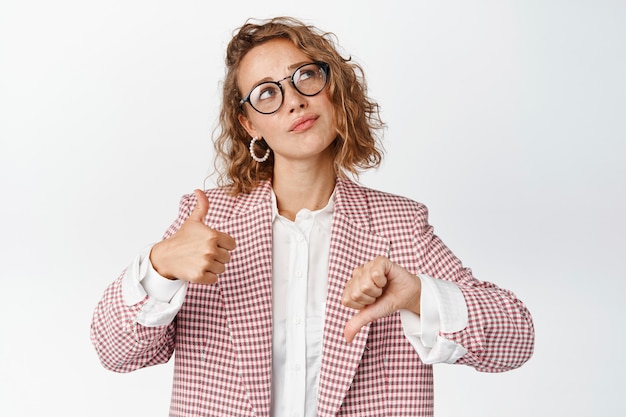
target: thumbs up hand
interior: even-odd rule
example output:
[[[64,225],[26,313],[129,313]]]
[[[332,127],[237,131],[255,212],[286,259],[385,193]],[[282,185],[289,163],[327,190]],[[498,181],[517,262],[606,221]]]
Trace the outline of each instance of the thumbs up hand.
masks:
[[[197,189],[194,192],[197,198],[197,204],[190,216],[173,236],[154,245],[150,254],[150,260],[155,270],[164,277],[170,279],[179,279],[195,283],[212,284],[217,281],[217,276],[225,271],[225,265],[230,261],[230,253],[236,246],[235,240],[229,235],[213,229],[205,225],[204,220],[208,212],[209,202],[205,193]]]

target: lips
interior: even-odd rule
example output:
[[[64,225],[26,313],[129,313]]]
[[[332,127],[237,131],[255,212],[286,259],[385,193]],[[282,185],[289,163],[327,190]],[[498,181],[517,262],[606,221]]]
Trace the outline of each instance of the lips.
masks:
[[[294,120],[289,129],[290,132],[299,132],[304,131],[311,127],[315,122],[319,116],[313,115],[304,115]]]

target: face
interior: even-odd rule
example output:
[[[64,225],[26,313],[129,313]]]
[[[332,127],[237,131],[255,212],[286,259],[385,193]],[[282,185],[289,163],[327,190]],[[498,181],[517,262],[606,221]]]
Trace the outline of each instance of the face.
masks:
[[[274,152],[275,169],[282,164],[295,164],[304,162],[325,163],[332,161],[333,157],[330,146],[336,137],[333,106],[328,97],[327,87],[317,95],[310,97],[302,95],[295,90],[288,79],[281,81],[284,97],[283,104],[277,112],[270,114],[261,114],[254,110],[249,103],[245,103],[245,115],[240,115],[239,121],[251,137],[263,138]],[[238,87],[243,97],[260,82],[280,80],[290,75],[301,65],[312,61],[290,41],[285,39],[274,39],[251,49],[241,61],[238,76]]]

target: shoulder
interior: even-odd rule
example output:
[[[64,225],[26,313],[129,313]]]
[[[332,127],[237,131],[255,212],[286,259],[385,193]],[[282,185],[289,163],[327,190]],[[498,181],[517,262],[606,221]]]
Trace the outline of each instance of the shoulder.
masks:
[[[220,222],[231,217],[231,216],[249,211],[263,202],[271,200],[271,185],[268,183],[263,183],[248,193],[232,193],[229,187],[218,187],[204,190],[209,203],[208,217],[211,222]],[[191,213],[197,204],[197,197],[193,192],[182,196],[180,202],[180,210]]]
[[[405,228],[412,229],[417,225],[422,225],[428,222],[428,210],[425,205],[407,197],[373,189],[366,189],[370,210],[371,221],[375,228]]]
[[[395,210],[412,212],[419,211],[423,211],[427,210],[425,205],[410,198],[405,196],[371,188],[358,184],[350,180],[342,180],[342,186],[344,187],[346,196],[349,199],[361,198],[366,201],[370,211],[374,212],[383,211],[391,209]]]
[[[427,224],[428,211],[425,205],[405,196],[391,193],[363,186],[348,180],[341,180],[341,188],[342,200],[340,204],[343,212],[360,223],[369,225],[373,230],[382,231],[390,228],[397,229],[411,228],[418,224]]]
[[[237,199],[237,195],[230,194],[227,189],[220,187],[219,188],[215,188],[203,190],[207,197],[209,202],[209,209],[215,208],[223,206],[233,205]],[[180,204],[181,208],[186,207],[193,209],[197,203],[197,198],[194,192],[181,195]]]

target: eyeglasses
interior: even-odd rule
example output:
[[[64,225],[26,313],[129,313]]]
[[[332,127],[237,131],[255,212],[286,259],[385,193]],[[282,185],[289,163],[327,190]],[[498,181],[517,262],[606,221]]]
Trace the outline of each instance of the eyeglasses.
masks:
[[[248,102],[253,109],[262,114],[272,114],[279,110],[283,103],[284,99],[284,94],[281,82],[289,79],[291,84],[298,93],[304,96],[310,97],[319,94],[325,87],[328,79],[329,71],[329,64],[322,62],[315,62],[302,65],[295,70],[293,74],[277,81],[271,81],[263,82],[257,85],[240,101],[240,106]]]

